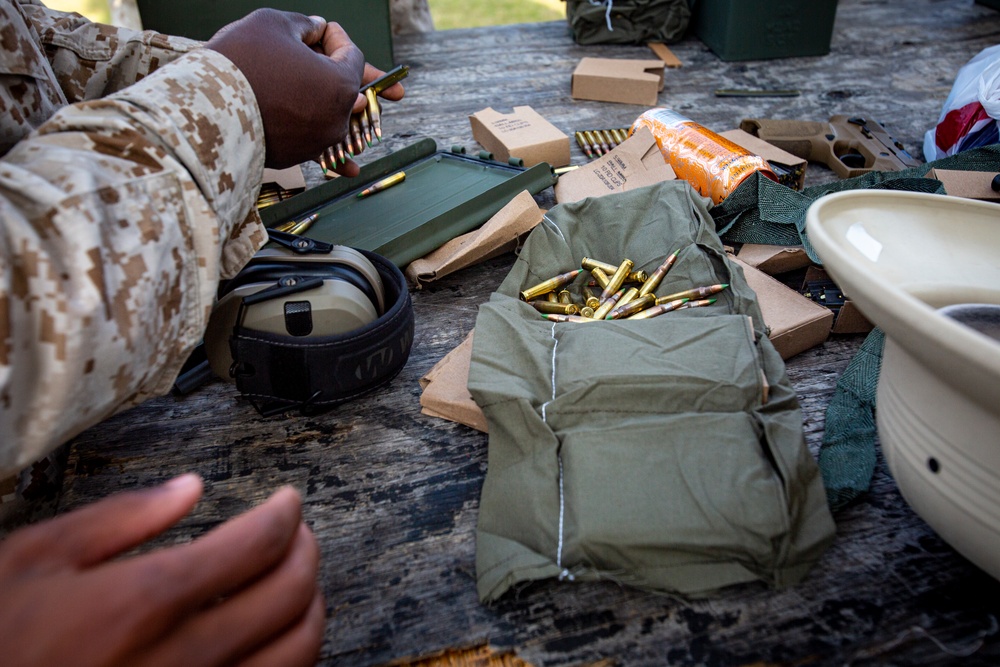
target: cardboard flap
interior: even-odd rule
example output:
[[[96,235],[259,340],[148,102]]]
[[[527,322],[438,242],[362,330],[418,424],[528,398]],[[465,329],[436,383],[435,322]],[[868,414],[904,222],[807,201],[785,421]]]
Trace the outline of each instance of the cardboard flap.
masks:
[[[780,274],[809,266],[811,261],[803,247],[799,246],[790,247],[747,243],[743,245],[737,256],[742,261],[770,275]]]
[[[406,269],[405,273],[409,283],[417,287],[503,252],[510,250],[519,237],[536,226],[542,220],[542,213],[534,199],[527,191],[522,191],[479,228],[451,240],[422,258],[413,261]]]
[[[420,401],[422,414],[457,422],[486,433],[488,429],[485,417],[467,389],[468,379],[471,361],[474,332],[470,332],[464,341],[444,357],[425,375],[419,381],[422,391]]]
[[[648,128],[642,126],[631,136],[607,154],[596,160],[575,170],[562,175],[554,188],[557,202],[563,203],[625,191],[676,178],[673,170],[663,159],[654,137]]]

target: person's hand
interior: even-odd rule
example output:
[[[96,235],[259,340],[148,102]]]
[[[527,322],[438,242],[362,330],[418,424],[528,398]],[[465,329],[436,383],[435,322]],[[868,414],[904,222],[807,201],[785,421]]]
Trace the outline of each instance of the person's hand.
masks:
[[[270,9],[258,9],[244,18],[222,28],[204,45],[226,56],[245,76],[253,89],[264,124],[267,167],[283,168],[316,158],[328,147],[339,143],[347,134],[350,113],[356,103],[365,70],[364,56],[339,25],[316,17]]]
[[[299,495],[291,488],[280,489],[268,501],[192,542],[121,559],[115,557],[159,534],[188,513],[201,495],[201,479],[187,474],[153,489],[120,494],[51,520],[15,531],[0,544],[0,651],[4,664],[23,666],[78,665],[217,665],[238,662],[244,665],[314,665],[321,644],[325,621],[325,604],[317,588],[318,549],[314,537],[301,521]]]

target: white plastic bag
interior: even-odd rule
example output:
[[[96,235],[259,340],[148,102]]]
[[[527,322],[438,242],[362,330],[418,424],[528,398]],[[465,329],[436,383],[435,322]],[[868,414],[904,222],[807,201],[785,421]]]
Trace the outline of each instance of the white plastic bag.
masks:
[[[930,161],[953,155],[961,151],[1000,142],[1000,44],[983,50],[960,69],[951,91],[944,104],[943,110],[936,127],[927,131],[923,147],[925,160]]]

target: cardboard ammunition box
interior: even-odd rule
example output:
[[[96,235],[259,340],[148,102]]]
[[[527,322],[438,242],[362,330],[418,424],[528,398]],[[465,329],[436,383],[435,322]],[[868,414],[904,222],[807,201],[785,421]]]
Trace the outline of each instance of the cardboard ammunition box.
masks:
[[[657,105],[659,91],[663,90],[664,62],[660,60],[608,59],[587,57],[580,61],[572,76],[572,97],[576,99],[623,103],[650,106]]]
[[[768,328],[770,340],[783,359],[788,359],[825,341],[829,336],[834,318],[833,312],[807,298],[775,279],[734,257],[729,257],[741,267],[748,284],[756,293],[765,324]]]
[[[985,201],[1000,202],[1000,193],[992,189],[992,181],[997,176],[997,172],[987,172],[952,170],[946,170],[933,168],[926,174],[927,178],[935,179],[941,181],[948,195]]]
[[[807,267],[812,263],[808,255],[801,246],[790,247],[747,243],[742,246],[737,254],[738,258],[745,263],[772,276]]]
[[[848,295],[844,295],[842,304],[834,315],[830,333],[839,334],[869,333],[874,327],[850,299]],[[823,281],[833,281],[826,271],[821,268],[813,266],[808,269],[803,280],[802,290],[806,291],[808,284]]]
[[[508,161],[511,157],[522,159],[527,168],[545,161],[554,168],[570,164],[570,140],[568,136],[551,124],[529,106],[515,106],[512,113],[506,114],[488,108],[473,114],[469,117],[474,139],[501,161]]]
[[[809,2],[794,0],[690,0],[693,12],[692,19],[693,31],[699,39],[724,61],[735,61],[823,55],[829,53],[837,4],[836,0],[813,0]]]
[[[732,141],[743,148],[767,160],[772,166],[778,178],[779,182],[795,190],[802,190],[804,186],[806,173],[807,161],[773,145],[740,129],[734,129],[719,133],[720,135]]]

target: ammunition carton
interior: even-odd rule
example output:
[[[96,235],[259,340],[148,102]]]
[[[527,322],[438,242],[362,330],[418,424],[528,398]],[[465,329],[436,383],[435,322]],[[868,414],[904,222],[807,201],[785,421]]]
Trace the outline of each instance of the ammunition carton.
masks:
[[[764,323],[768,328],[770,340],[783,359],[788,359],[825,341],[829,336],[834,319],[834,312],[812,301],[775,279],[734,257],[729,257],[741,267],[748,285],[756,292]]]
[[[741,129],[728,130],[720,133],[720,135],[732,141],[741,147],[765,159],[771,165],[774,172],[778,177],[779,182],[795,190],[802,190],[805,182],[806,168],[808,164],[807,160],[794,155]]]
[[[654,137],[648,128],[643,127],[607,154],[560,177],[554,189],[557,202],[566,203],[592,197],[621,192],[676,178],[672,168],[664,161]]]
[[[570,138],[527,105],[515,107],[512,113],[506,114],[487,108],[473,114],[469,117],[474,139],[501,161],[509,161],[512,157],[522,159],[526,168],[546,161],[552,167],[567,166],[570,162]]]
[[[663,78],[664,64],[662,60],[611,59],[586,57],[581,59],[572,76],[571,96],[575,99],[625,103],[638,105],[653,106],[657,104],[659,91],[663,89]]]
[[[788,247],[775,245],[753,244],[746,243],[742,246],[737,254],[738,258],[745,263],[772,276],[808,267],[811,263],[809,256],[801,246]]]
[[[948,195],[986,201],[1000,202],[1000,192],[993,190],[991,184],[998,173],[994,172],[947,170],[933,168],[926,174],[927,178],[935,179],[941,181]]]
[[[836,334],[849,334],[868,333],[874,328],[873,324],[865,317],[850,299],[848,295],[841,294],[842,303],[836,310],[830,332]],[[803,282],[802,290],[805,291],[810,283],[814,283],[833,280],[826,271],[819,267],[812,266],[806,272]]]

